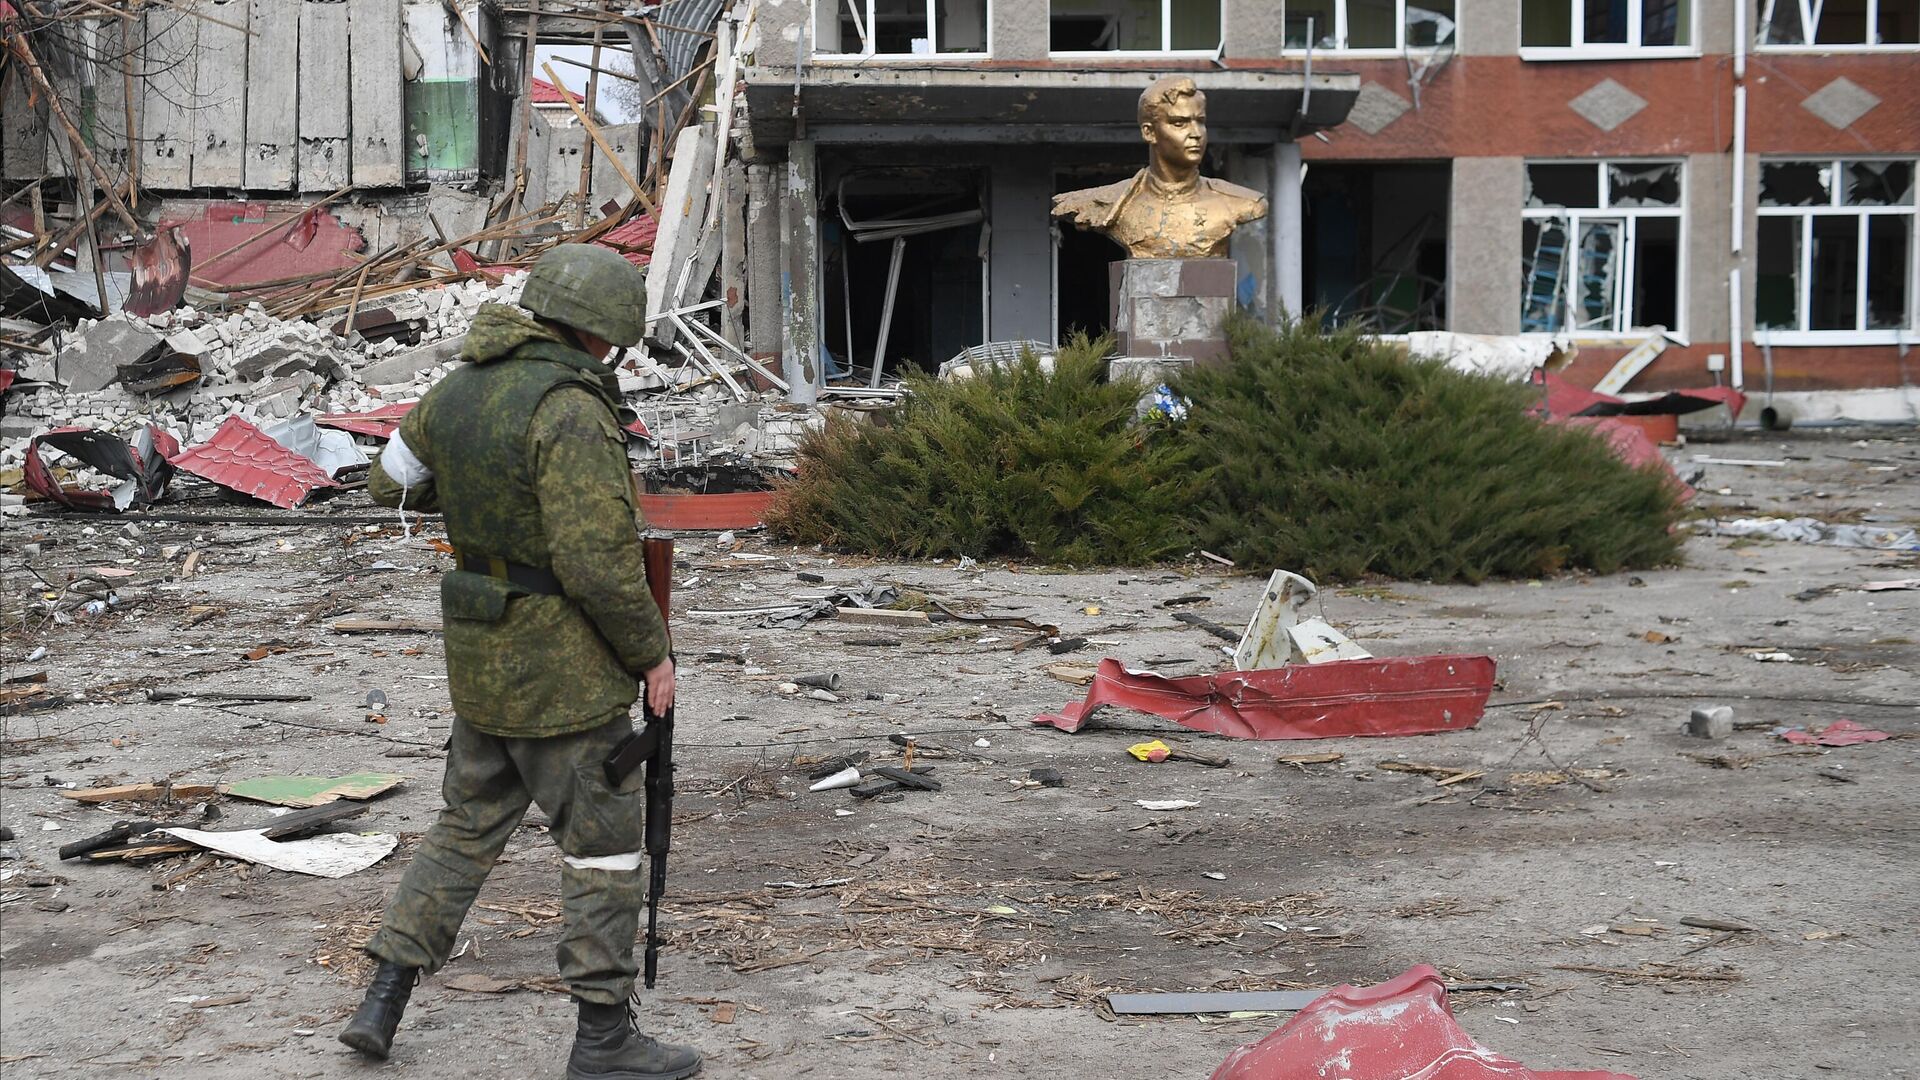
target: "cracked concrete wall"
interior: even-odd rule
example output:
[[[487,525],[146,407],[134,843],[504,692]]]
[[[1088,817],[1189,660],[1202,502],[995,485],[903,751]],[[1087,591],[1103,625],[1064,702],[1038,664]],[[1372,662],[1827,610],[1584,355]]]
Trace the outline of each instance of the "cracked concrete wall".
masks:
[[[780,355],[784,334],[781,279],[784,257],[783,239],[780,228],[782,191],[779,176],[785,169],[766,163],[754,163],[747,167],[749,193],[745,210],[746,254],[749,306],[746,312],[747,350],[757,357],[771,357]]]
[[[812,14],[812,0],[761,0],[756,18],[759,26],[759,41],[752,61],[758,66],[793,68],[808,52],[808,24]]]
[[[1517,157],[1456,158],[1453,163],[1448,236],[1448,330],[1484,334],[1514,334],[1519,332],[1521,287],[1521,210],[1524,200],[1524,159]]]

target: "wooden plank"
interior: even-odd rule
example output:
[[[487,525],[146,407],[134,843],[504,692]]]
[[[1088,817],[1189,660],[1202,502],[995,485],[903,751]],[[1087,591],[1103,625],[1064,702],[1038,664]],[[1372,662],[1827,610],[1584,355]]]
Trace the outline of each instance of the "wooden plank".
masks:
[[[144,113],[140,174],[143,187],[172,191],[190,189],[193,127],[192,106],[197,87],[198,20],[183,11],[156,7],[145,14],[147,39],[142,65],[145,74]]]
[[[443,628],[438,620],[387,619],[375,618],[346,618],[335,621],[331,628],[337,633],[409,632],[437,633]]]
[[[334,191],[349,184],[351,145],[349,62],[349,17],[346,3],[305,0],[300,6],[298,33],[302,44],[298,76],[298,142],[295,181],[299,191]]]
[[[194,8],[219,19],[219,23],[200,19],[195,80],[191,181],[196,188],[236,188],[244,185],[245,116],[249,66],[248,4],[231,0],[201,1]]]
[[[155,801],[163,798],[190,799],[207,797],[216,793],[217,789],[214,785],[144,783],[80,789],[62,789],[57,792],[61,797],[83,803],[91,804],[115,801]]]
[[[254,190],[286,190],[292,187],[298,139],[299,37],[301,0],[250,0],[252,34],[248,54],[244,162],[244,186]]]
[[[351,180],[360,187],[397,187],[404,183],[404,92],[401,59],[400,0],[363,0],[353,4],[349,30],[350,58]]]

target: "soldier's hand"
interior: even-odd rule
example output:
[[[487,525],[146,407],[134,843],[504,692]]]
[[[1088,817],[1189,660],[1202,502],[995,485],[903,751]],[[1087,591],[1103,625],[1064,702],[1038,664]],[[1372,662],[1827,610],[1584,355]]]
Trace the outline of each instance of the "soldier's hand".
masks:
[[[673,705],[675,697],[675,672],[673,662],[670,658],[644,672],[647,708],[656,716],[664,716]]]

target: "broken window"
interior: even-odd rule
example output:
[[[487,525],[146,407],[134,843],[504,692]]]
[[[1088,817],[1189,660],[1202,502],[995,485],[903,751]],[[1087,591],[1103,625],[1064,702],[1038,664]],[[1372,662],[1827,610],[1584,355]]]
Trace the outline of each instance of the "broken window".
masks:
[[[1678,162],[1529,163],[1522,231],[1522,331],[1535,333],[1619,334],[1657,328],[1678,330],[1682,305],[1682,169]]]
[[[1050,49],[1055,52],[1160,52],[1176,51],[1215,52],[1221,44],[1221,0],[1050,0]]]
[[[1761,0],[1761,19],[1757,39],[1760,44],[1774,46],[1846,46],[1863,47],[1912,45],[1920,42],[1920,0]]]
[[[1685,49],[1692,46],[1691,31],[1693,0],[1521,0],[1521,42],[1524,49],[1594,49],[1600,51],[1651,48]]]
[[[1777,342],[1800,333],[1844,336],[1852,340],[1898,340],[1915,327],[1915,204],[1913,159],[1770,161],[1762,164],[1759,208],[1755,324]]]
[[[815,53],[827,55],[884,56],[942,55],[985,55],[989,0],[815,0]]]
[[[1285,47],[1294,50],[1403,50],[1409,48],[1437,48],[1451,44],[1455,33],[1454,0],[1290,0],[1285,9]]]

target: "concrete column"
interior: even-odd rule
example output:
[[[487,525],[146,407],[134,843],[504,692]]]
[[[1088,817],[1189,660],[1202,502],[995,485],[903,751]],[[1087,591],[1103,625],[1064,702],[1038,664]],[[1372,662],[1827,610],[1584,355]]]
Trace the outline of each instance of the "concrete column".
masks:
[[[1271,254],[1273,300],[1270,309],[1270,317],[1277,322],[1282,315],[1297,316],[1302,312],[1303,266],[1301,186],[1302,182],[1302,160],[1299,144],[1290,141],[1275,144],[1271,159],[1272,172],[1269,182],[1269,234]]]
[[[1517,334],[1520,329],[1522,242],[1520,211],[1524,200],[1524,161],[1517,157],[1455,158],[1450,187],[1451,204],[1448,221],[1448,329],[1460,332],[1499,335]]]
[[[1458,0],[1456,8],[1456,26],[1457,54],[1461,56],[1518,56],[1520,43],[1521,0]]]
[[[771,357],[782,352],[784,333],[782,271],[785,256],[782,242],[781,221],[784,214],[776,166],[762,162],[747,166],[748,200],[745,210],[747,294],[751,304],[745,308],[748,351],[757,357]]]
[[[809,46],[808,24],[813,6],[812,0],[762,0],[755,17],[758,27],[759,38],[755,56],[755,63],[763,67],[791,69],[808,55]]]
[[[797,404],[813,404],[824,376],[819,360],[817,314],[818,310],[819,228],[815,191],[817,173],[814,141],[802,139],[789,142],[786,197],[782,202],[782,234],[786,242],[782,299],[785,333],[782,350],[783,377],[790,383],[789,399]]]
[[[1715,342],[1728,340],[1730,303],[1727,278],[1732,267],[1730,202],[1733,158],[1723,155],[1705,154],[1689,156],[1686,161],[1683,231],[1684,326],[1680,328],[1692,342]]]
[[[991,165],[989,199],[989,340],[1035,340],[1053,343],[1056,335],[1052,320],[1052,263],[1050,170],[1044,160],[999,158]],[[995,8],[1013,6],[1003,2]]]
[[[1223,7],[1223,33],[1226,56],[1236,59],[1272,59],[1280,56],[1284,45],[1283,5],[1273,0],[1221,0]]]
[[[1034,0],[991,0],[989,15],[989,49],[994,60],[1043,60],[1048,56],[1050,36],[1048,4]]]

